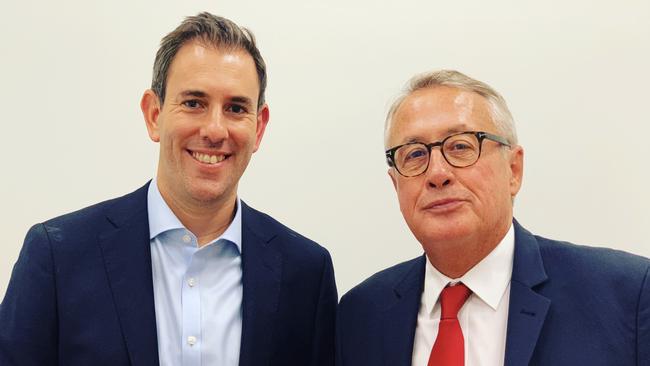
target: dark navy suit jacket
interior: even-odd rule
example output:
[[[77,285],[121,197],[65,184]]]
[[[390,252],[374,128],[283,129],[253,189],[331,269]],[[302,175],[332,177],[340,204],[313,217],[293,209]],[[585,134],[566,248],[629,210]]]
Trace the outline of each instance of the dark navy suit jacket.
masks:
[[[121,365],[146,366],[159,364],[147,208],[147,185],[132,193],[34,226],[29,232],[13,272],[4,301],[0,307],[0,365],[5,366],[80,366]],[[330,255],[324,248],[292,231],[268,216],[242,204],[242,258],[243,280],[242,331],[240,366],[283,365],[334,365],[334,334],[337,297]]]
[[[555,241],[532,235],[515,221],[515,248],[506,339],[505,366],[539,365],[560,366],[600,366],[650,365],[650,260],[615,250],[581,246]],[[377,273],[344,295],[339,305],[337,328],[337,366],[373,365],[400,366],[411,365],[414,336],[425,273],[425,257],[422,256]]]

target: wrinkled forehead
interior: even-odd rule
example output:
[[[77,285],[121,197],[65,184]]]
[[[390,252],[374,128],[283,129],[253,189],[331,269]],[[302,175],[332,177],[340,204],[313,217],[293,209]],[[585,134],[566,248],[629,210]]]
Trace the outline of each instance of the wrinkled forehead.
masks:
[[[385,142],[387,147],[393,146],[411,141],[421,141],[426,142],[437,141],[452,133],[467,131],[486,131],[491,132],[495,130],[488,102],[485,98],[474,92],[446,86],[438,86],[418,90],[405,97],[395,111],[385,130]]]

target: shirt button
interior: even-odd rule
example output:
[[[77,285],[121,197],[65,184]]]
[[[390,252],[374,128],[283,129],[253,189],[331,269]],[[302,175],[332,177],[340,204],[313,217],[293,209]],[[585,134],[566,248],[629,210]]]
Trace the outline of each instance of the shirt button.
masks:
[[[194,336],[189,336],[187,339],[187,343],[191,346],[195,345],[197,341],[197,338]]]
[[[194,287],[196,283],[196,280],[193,278],[189,278],[188,283],[188,284],[190,287]]]
[[[182,238],[183,242],[188,243],[192,242],[191,241],[191,237],[187,234],[185,234]]]

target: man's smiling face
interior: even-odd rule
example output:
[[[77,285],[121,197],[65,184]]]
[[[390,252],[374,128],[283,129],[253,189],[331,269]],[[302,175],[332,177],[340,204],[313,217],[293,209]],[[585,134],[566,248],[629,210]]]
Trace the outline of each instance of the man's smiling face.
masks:
[[[239,180],[247,166],[253,153],[258,149],[268,118],[268,107],[264,105],[258,108],[259,83],[254,61],[248,53],[239,49],[220,49],[193,40],[180,48],[170,67],[167,82],[165,99],[161,107],[154,93],[148,90],[143,98],[142,107],[145,113],[149,135],[152,140],[161,144],[157,179],[161,192],[166,199],[171,199],[182,205],[200,206],[223,202],[234,201]]]

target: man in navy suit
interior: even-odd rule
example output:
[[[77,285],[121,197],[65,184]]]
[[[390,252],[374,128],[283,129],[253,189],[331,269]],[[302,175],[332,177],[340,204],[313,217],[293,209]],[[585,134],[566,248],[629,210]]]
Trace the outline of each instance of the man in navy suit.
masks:
[[[265,100],[266,69],[252,34],[229,20],[206,13],[190,17],[163,39],[154,64],[153,87],[144,93],[141,105],[150,138],[161,145],[156,179],[132,193],[36,225],[28,232],[0,310],[0,366],[91,365],[233,365],[249,366],[272,365],[332,365],[334,361],[334,334],[337,297],[331,260],[328,251],[247,205],[237,197],[237,185],[252,155],[258,149],[270,114]]]
[[[396,190],[401,210],[407,224],[424,249],[425,255],[379,272],[345,294],[339,304],[337,327],[337,364],[341,366],[372,365],[402,366],[551,365],[650,365],[650,260],[611,249],[585,247],[547,239],[532,234],[513,219],[513,201],[521,185],[523,170],[523,148],[518,145],[512,118],[503,98],[489,86],[455,71],[444,70],[416,76],[390,109],[385,126],[385,145],[390,177]]]

